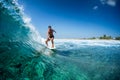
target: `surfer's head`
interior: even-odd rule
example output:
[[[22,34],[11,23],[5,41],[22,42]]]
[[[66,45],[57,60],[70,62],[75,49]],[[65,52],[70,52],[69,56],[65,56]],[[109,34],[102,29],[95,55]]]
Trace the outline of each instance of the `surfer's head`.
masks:
[[[48,26],[48,28],[51,28],[51,26]]]

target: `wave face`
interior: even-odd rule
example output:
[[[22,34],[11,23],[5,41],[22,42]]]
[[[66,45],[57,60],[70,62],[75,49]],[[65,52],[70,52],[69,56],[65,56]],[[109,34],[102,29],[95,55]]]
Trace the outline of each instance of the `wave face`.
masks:
[[[30,18],[25,15],[24,11],[22,6],[17,3],[17,0],[0,0],[0,80],[119,80],[120,78],[120,48],[120,41],[100,41],[82,40],[84,41],[78,40],[63,40],[61,39],[55,40],[56,50],[50,50],[45,47],[42,42],[43,42],[41,37],[39,33],[36,31],[35,27],[31,24],[30,19]]]
[[[17,0],[0,0],[0,22],[1,20],[0,27],[0,42],[19,42],[20,44],[24,44],[34,46],[35,48],[34,41],[36,44],[36,42],[40,43],[41,39],[39,33],[35,30],[34,26],[30,23],[30,18],[26,16],[25,15],[22,8],[16,1]]]
[[[45,48],[41,43],[41,37],[34,27],[30,22],[30,18],[26,16],[23,10],[23,7],[18,4],[17,1],[18,0],[0,0],[0,80],[43,80],[47,78],[52,78],[47,75],[53,75],[52,71],[54,64],[51,63],[52,59],[50,59],[46,56],[44,56],[45,52],[45,50],[51,52]],[[49,67],[50,66],[52,67]]]

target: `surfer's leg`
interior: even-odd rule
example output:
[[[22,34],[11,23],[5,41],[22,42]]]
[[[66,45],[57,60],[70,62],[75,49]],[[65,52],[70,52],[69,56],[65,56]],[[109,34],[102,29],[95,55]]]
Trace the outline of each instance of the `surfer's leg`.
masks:
[[[54,38],[51,38],[52,48],[54,48]]]
[[[45,42],[48,47],[48,45],[49,37],[48,39],[47,37],[47,40]]]

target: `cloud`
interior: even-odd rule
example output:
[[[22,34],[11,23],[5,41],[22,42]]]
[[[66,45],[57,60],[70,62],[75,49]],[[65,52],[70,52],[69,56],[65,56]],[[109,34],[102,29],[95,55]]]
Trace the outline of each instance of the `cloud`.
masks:
[[[116,6],[116,0],[100,0],[101,4],[105,5],[106,4],[113,7]]]
[[[108,0],[107,3],[108,5],[112,6],[116,6],[116,0]]]
[[[98,6],[94,6],[93,9],[96,10],[98,9]]]

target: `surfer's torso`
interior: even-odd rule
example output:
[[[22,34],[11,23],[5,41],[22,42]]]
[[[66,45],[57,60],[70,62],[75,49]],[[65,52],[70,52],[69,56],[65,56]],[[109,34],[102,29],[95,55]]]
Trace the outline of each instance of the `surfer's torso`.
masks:
[[[48,37],[50,38],[54,38],[53,32],[55,31],[52,29],[48,29]]]

